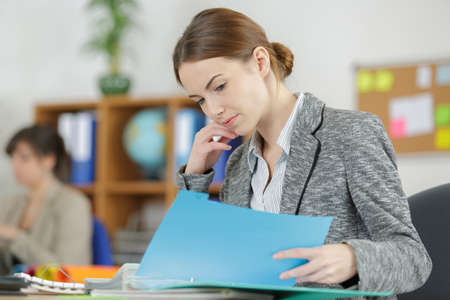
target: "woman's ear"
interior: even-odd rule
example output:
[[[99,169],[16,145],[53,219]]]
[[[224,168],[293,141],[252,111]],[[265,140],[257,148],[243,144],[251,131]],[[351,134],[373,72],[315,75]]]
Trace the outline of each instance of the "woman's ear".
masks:
[[[270,56],[268,52],[264,47],[261,46],[257,46],[253,51],[253,52],[252,56],[257,65],[258,71],[262,76],[263,78],[267,76],[270,73],[271,69]]]
[[[43,168],[47,171],[49,172],[53,171],[53,170],[56,165],[56,158],[54,154],[48,154],[50,155],[46,155],[41,158]]]

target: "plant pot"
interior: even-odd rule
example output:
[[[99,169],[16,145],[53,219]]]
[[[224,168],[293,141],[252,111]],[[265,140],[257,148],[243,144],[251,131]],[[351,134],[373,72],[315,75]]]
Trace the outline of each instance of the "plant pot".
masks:
[[[117,75],[111,74],[107,74],[109,75],[104,75],[100,77],[98,83],[101,90],[104,95],[121,94],[125,94],[128,92],[131,82],[131,81],[127,76],[119,74]]]

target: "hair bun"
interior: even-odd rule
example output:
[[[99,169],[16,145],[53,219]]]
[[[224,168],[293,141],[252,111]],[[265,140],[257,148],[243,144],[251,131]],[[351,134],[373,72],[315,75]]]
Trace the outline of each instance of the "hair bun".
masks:
[[[282,72],[282,78],[284,78],[288,76],[292,72],[294,60],[294,56],[292,52],[289,49],[289,48],[282,44],[277,42],[272,42],[271,45],[276,54],[276,57],[279,63],[279,67],[281,72]]]

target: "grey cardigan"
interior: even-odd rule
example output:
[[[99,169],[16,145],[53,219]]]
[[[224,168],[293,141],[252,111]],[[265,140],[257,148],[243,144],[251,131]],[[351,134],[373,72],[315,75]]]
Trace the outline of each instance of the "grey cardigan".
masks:
[[[306,92],[303,106],[296,121],[291,140],[291,150],[287,164],[279,213],[319,216],[334,216],[333,221],[325,243],[347,243],[353,247],[356,258],[359,281],[354,288],[370,291],[391,291],[395,294],[402,293],[416,289],[423,285],[431,272],[432,262],[416,230],[412,224],[407,200],[402,188],[395,160],[395,154],[391,143],[381,122],[375,115],[363,112],[332,109],[310,94]],[[247,159],[249,143],[246,142],[235,150],[230,157],[226,169],[226,178],[220,192],[221,201],[228,204],[249,208],[252,194],[250,172]],[[183,167],[177,174],[176,179],[178,188],[207,192],[214,175],[213,170],[201,175],[183,174]],[[323,287],[343,287],[338,285],[309,284],[304,285]],[[384,299],[397,299],[393,296]]]

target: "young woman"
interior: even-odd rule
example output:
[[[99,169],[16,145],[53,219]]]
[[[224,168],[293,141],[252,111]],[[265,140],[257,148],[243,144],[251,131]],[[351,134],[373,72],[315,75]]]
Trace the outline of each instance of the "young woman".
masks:
[[[54,263],[63,264],[91,264],[91,235],[92,221],[89,201],[80,193],[62,183],[58,178],[64,172],[66,155],[63,141],[54,128],[45,126],[33,126],[22,129],[13,136],[6,147],[7,154],[11,157],[13,169],[16,181],[27,189],[27,194],[11,198],[0,199],[0,273],[7,274],[15,263],[34,264]]]
[[[309,93],[291,93],[282,82],[291,72],[293,65],[293,53],[282,44],[269,42],[262,28],[248,17],[232,10],[219,8],[204,10],[195,16],[176,45],[173,56],[174,69],[177,80],[187,91],[190,98],[198,104],[206,115],[214,121],[198,132],[187,164],[180,169],[176,179],[178,188],[206,192],[214,175],[212,168],[221,153],[230,149],[227,143],[233,138],[254,132],[250,140],[235,150],[228,161],[225,180],[220,193],[221,202],[275,213],[334,216],[333,222],[324,245],[320,247],[288,249],[275,254],[273,259],[306,258],[308,263],[280,274],[281,278],[296,278],[299,285],[334,287],[353,287],[371,291],[391,290],[396,294],[413,290],[424,284],[431,271],[431,261],[411,221],[408,204],[398,175],[393,148],[381,122],[376,116],[368,113],[333,109]],[[221,136],[220,140],[214,141],[213,136]]]

